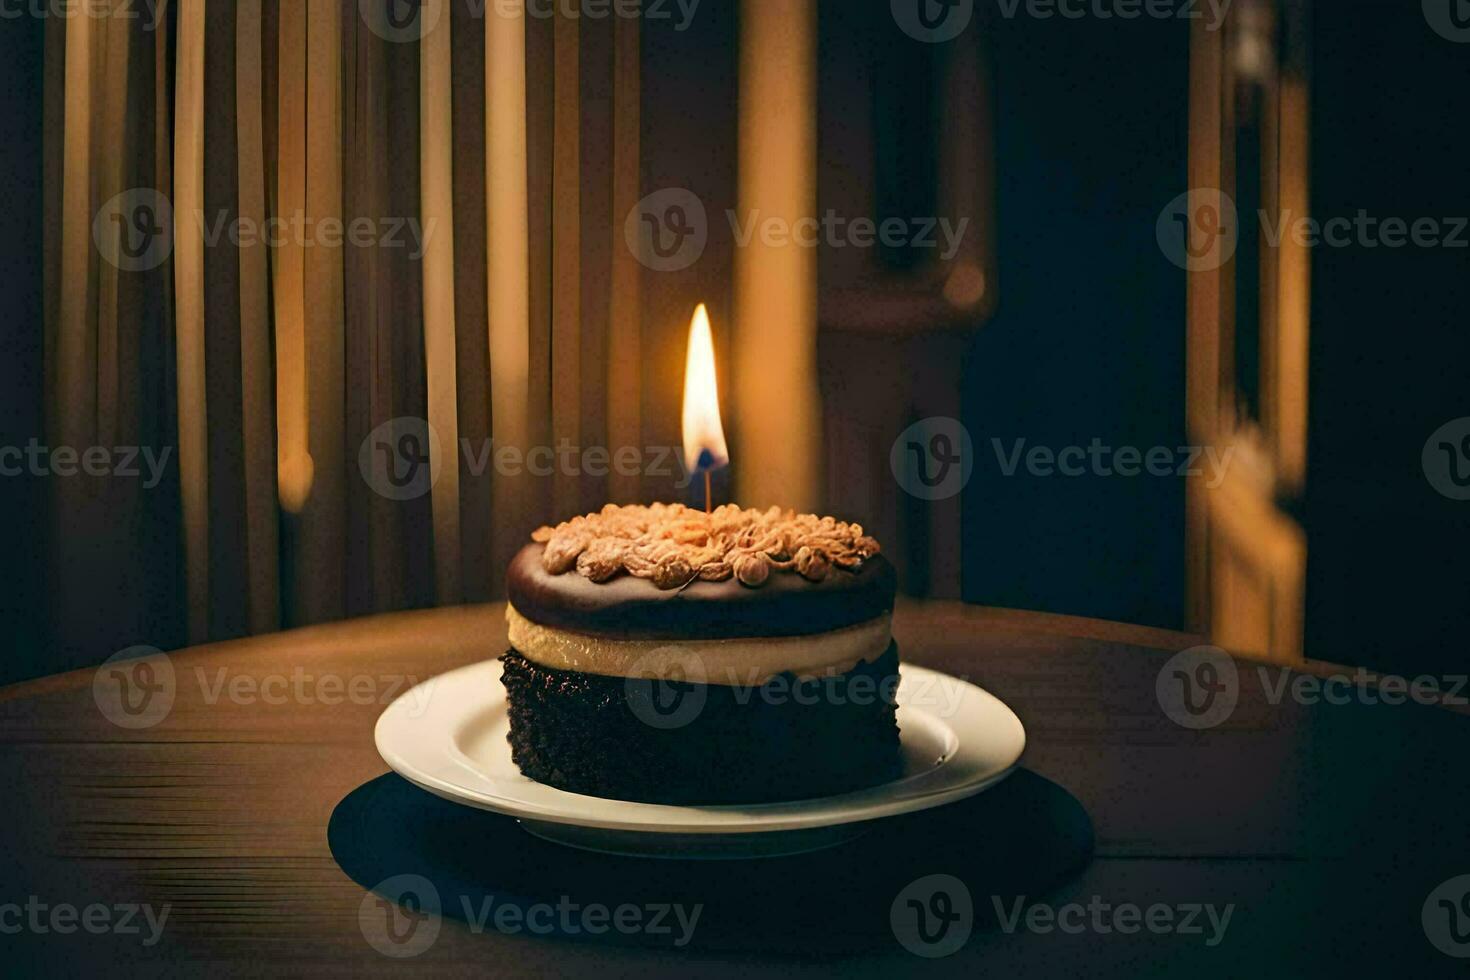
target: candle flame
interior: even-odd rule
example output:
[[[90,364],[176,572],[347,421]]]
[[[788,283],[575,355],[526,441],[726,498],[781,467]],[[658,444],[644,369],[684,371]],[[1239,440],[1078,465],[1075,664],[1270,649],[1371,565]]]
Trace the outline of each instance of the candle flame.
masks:
[[[707,310],[703,303],[696,308],[691,322],[687,352],[682,417],[682,428],[686,468],[689,473],[705,472],[725,466],[729,461],[727,445],[721,422],[712,333]]]

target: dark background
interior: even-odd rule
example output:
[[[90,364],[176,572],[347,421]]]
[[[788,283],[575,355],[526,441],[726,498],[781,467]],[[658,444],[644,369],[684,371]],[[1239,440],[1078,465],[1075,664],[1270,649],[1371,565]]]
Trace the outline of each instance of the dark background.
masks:
[[[1009,454],[1017,440],[1058,449],[1099,439],[1108,446],[1184,446],[1185,275],[1162,255],[1155,237],[1155,220],[1165,204],[1187,188],[1188,22],[1176,20],[1039,20],[1019,16],[990,23],[996,94],[997,245],[1000,301],[994,318],[977,332],[968,352],[963,419],[975,443],[976,467],[965,497],[964,597],[968,601],[1181,628],[1184,614],[1184,481],[1176,478],[1066,477],[1002,476],[991,439],[998,439]]]
[[[1451,248],[1318,248],[1313,255],[1309,472],[1302,519],[1309,535],[1306,649],[1321,660],[1372,664],[1405,674],[1465,672],[1470,663],[1470,503],[1442,497],[1426,481],[1420,459],[1425,442],[1442,424],[1470,414],[1470,247]],[[1470,45],[1447,42],[1428,30],[1419,2],[1320,6],[1314,22],[1312,189],[1314,211],[1323,217],[1354,216],[1361,209],[1379,217],[1470,218],[1470,126],[1466,125],[1470,86]]]
[[[976,444],[976,473],[963,498],[963,597],[968,601],[1175,627],[1184,626],[1184,483],[1177,479],[1000,477],[991,440],[1047,445],[1184,446],[1184,275],[1161,255],[1153,234],[1159,209],[1187,186],[1188,23],[1016,18],[985,23],[993,81],[999,305],[963,345],[962,417]],[[1309,468],[1305,498],[1291,505],[1309,535],[1306,652],[1313,658],[1413,672],[1463,670],[1470,622],[1470,505],[1441,497],[1424,479],[1419,456],[1429,432],[1470,412],[1470,249],[1348,248],[1313,252]],[[1470,49],[1432,34],[1416,2],[1319,3],[1313,19],[1312,198],[1315,215],[1470,216],[1470,127],[1465,126]],[[43,22],[28,18],[0,23],[0,410],[0,443],[21,446],[43,432],[42,128],[44,124]],[[27,477],[0,477],[5,539],[0,548],[0,624],[6,648],[0,679],[38,675],[58,668],[47,655],[49,521],[44,483]],[[733,88],[733,42],[712,38],[718,58],[683,57],[676,64],[704,85]],[[674,138],[681,119],[649,113],[646,139]],[[698,31],[734,33],[735,16],[698,18]],[[734,110],[726,106],[713,129],[729,135]],[[716,144],[709,152],[728,162],[734,147]],[[644,57],[662,50],[650,31]]]
[[[43,26],[38,20],[25,18],[0,22],[0,445],[21,446],[42,432],[43,346],[42,210]],[[49,672],[44,650],[45,568],[45,486],[31,477],[0,477],[0,525],[5,529],[0,549],[0,646],[4,652],[0,680]]]

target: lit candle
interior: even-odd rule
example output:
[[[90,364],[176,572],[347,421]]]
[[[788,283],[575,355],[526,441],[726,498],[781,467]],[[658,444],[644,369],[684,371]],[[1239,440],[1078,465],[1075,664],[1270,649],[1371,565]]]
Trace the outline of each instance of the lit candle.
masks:
[[[701,304],[696,308],[691,322],[687,352],[682,414],[682,432],[686,470],[692,476],[702,473],[704,477],[706,512],[711,510],[710,472],[729,464],[727,445],[721,421],[711,325],[705,305]]]

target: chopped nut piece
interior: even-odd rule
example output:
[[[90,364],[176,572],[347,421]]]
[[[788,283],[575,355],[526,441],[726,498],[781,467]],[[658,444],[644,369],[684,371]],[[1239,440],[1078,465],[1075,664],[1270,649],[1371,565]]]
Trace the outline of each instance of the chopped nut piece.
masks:
[[[736,557],[734,564],[734,573],[742,585],[754,588],[763,585],[769,576],[771,569],[768,561],[763,554],[755,553],[747,553]]]

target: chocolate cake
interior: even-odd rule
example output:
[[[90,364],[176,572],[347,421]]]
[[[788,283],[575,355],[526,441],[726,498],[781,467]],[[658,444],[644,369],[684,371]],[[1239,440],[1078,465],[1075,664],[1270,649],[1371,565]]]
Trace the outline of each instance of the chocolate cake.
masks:
[[[526,776],[559,788],[600,797],[674,804],[762,803],[830,795],[889,781],[902,769],[894,704],[899,662],[890,627],[895,589],[894,571],[859,525],[778,510],[746,510],[728,504],[708,514],[675,504],[614,508],[538,531],[511,563],[508,577],[510,650],[502,657],[513,759]]]

